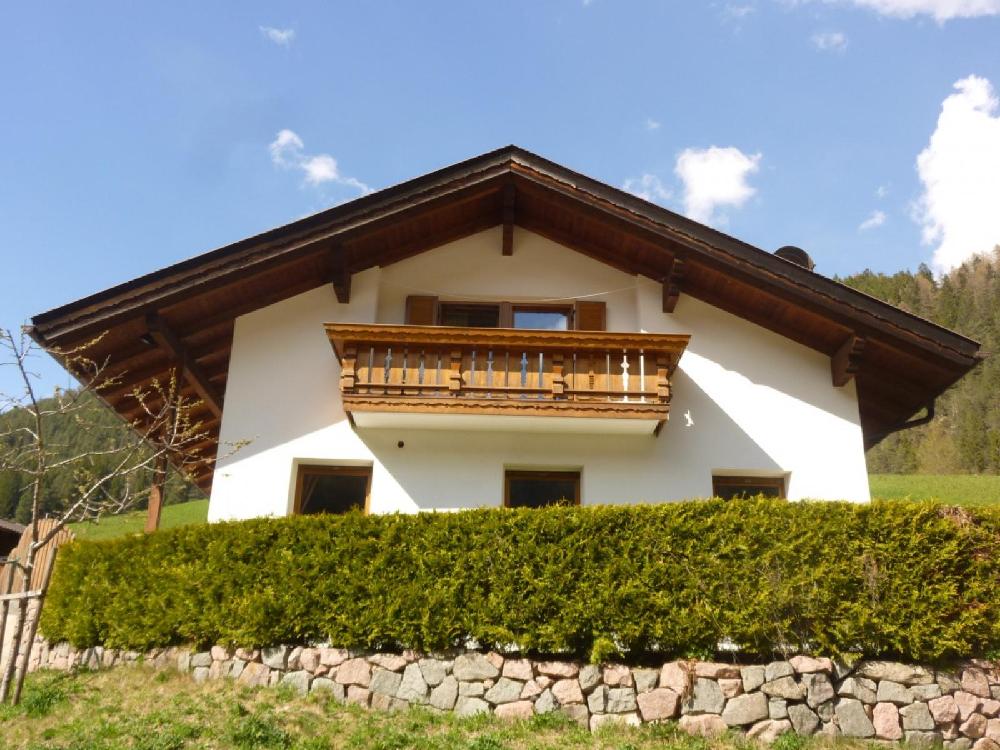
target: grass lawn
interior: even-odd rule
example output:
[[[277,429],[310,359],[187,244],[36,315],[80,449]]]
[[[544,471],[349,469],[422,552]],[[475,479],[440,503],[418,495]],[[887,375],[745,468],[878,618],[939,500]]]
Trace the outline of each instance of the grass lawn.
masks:
[[[595,735],[555,713],[528,721],[504,723],[488,715],[464,718],[417,709],[393,713],[366,710],[314,696],[300,697],[283,688],[251,689],[227,680],[196,685],[188,676],[169,671],[155,672],[135,666],[75,675],[51,672],[29,675],[20,707],[0,706],[0,748],[100,750],[127,748],[146,750],[184,750],[188,748],[215,748],[297,750],[343,749],[348,750],[526,750],[572,749],[645,750],[668,748],[679,750],[748,750],[754,746],[736,735],[710,740],[692,738],[680,732],[673,723],[640,727],[604,727]],[[856,741],[801,738],[786,734],[772,746],[775,750],[830,749],[863,750],[867,744]]]
[[[954,505],[977,506],[1000,504],[1000,476],[994,475],[909,475],[875,474],[870,476],[871,497],[882,499],[911,499],[916,500],[931,499]]]
[[[72,524],[71,527],[77,538],[93,540],[111,538],[133,533],[142,532],[145,526],[146,510],[138,510],[115,516],[106,517],[95,523],[89,522]],[[165,529],[190,524],[207,522],[208,500],[197,500],[188,502],[165,506],[162,511],[160,527]]]

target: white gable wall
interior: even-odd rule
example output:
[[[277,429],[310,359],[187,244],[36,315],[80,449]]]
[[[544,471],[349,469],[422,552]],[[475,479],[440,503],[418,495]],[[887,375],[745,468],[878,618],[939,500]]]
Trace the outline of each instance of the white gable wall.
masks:
[[[413,511],[502,505],[504,469],[580,469],[583,504],[669,501],[710,495],[712,473],[785,475],[789,498],[869,499],[855,387],[833,388],[828,357],[683,294],[673,315],[661,313],[661,285],[620,271],[526,231],[516,230],[514,256],[500,254],[500,229],[495,228],[380,269],[354,274],[350,304],[340,305],[328,285],[240,317],[236,322],[221,437],[224,444],[249,439],[248,445],[217,463],[209,514],[211,520],[285,514],[291,511],[296,463],[359,463],[373,466],[371,512]],[[607,302],[608,330],[691,334],[691,341],[675,376],[671,418],[658,437],[471,430],[455,431],[383,428],[351,430],[339,401],[339,368],[321,325],[326,322],[403,323],[406,295],[431,293],[444,299],[528,301],[590,299]]]

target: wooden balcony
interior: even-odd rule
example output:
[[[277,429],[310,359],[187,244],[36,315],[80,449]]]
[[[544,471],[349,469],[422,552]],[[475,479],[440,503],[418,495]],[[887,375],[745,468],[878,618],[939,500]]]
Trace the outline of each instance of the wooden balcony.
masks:
[[[690,336],[590,331],[561,331],[393,325],[326,324],[326,332],[341,365],[340,387],[344,408],[353,424],[360,427],[403,426],[448,429],[520,429],[538,431],[657,433],[668,418],[672,375]]]

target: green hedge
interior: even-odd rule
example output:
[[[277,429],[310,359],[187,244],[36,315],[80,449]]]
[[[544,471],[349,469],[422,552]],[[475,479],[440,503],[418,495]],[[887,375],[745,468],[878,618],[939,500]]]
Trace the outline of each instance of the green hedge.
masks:
[[[46,637],[76,644],[138,649],[184,643],[253,646],[323,640],[348,648],[437,650],[461,644],[470,636],[487,646],[515,644],[535,653],[564,652],[601,660],[616,651],[634,658],[644,654],[691,656],[712,653],[719,642],[729,641],[750,654],[770,654],[786,648],[829,654],[852,651],[924,661],[992,653],[1000,643],[1000,516],[986,510],[970,512],[925,504],[899,502],[866,504],[760,500],[700,501],[651,506],[491,510],[413,515],[297,517],[195,526],[112,541],[72,543],[61,550],[41,626]]]

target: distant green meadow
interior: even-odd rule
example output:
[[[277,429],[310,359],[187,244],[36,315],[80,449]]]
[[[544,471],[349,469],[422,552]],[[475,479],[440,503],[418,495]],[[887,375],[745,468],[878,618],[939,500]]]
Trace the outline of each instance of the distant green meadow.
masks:
[[[91,540],[107,539],[143,531],[146,519],[146,510],[137,510],[114,516],[105,517],[96,522],[87,522],[72,524],[71,527],[77,538]],[[162,511],[160,528],[165,529],[192,524],[207,522],[208,500],[197,500],[188,502],[165,506]]]
[[[951,505],[978,506],[1000,504],[1000,475],[914,475],[876,474],[870,476],[870,490],[873,499],[893,499],[932,500]]]
[[[1000,475],[908,475],[876,474],[869,477],[872,499],[886,499],[936,500],[945,504],[975,506],[1000,504]],[[79,523],[71,526],[79,539],[105,539],[143,531],[146,513],[142,510],[105,518],[96,523]],[[188,524],[203,523],[207,520],[208,500],[199,500],[164,507],[161,519],[161,528],[171,528]]]

